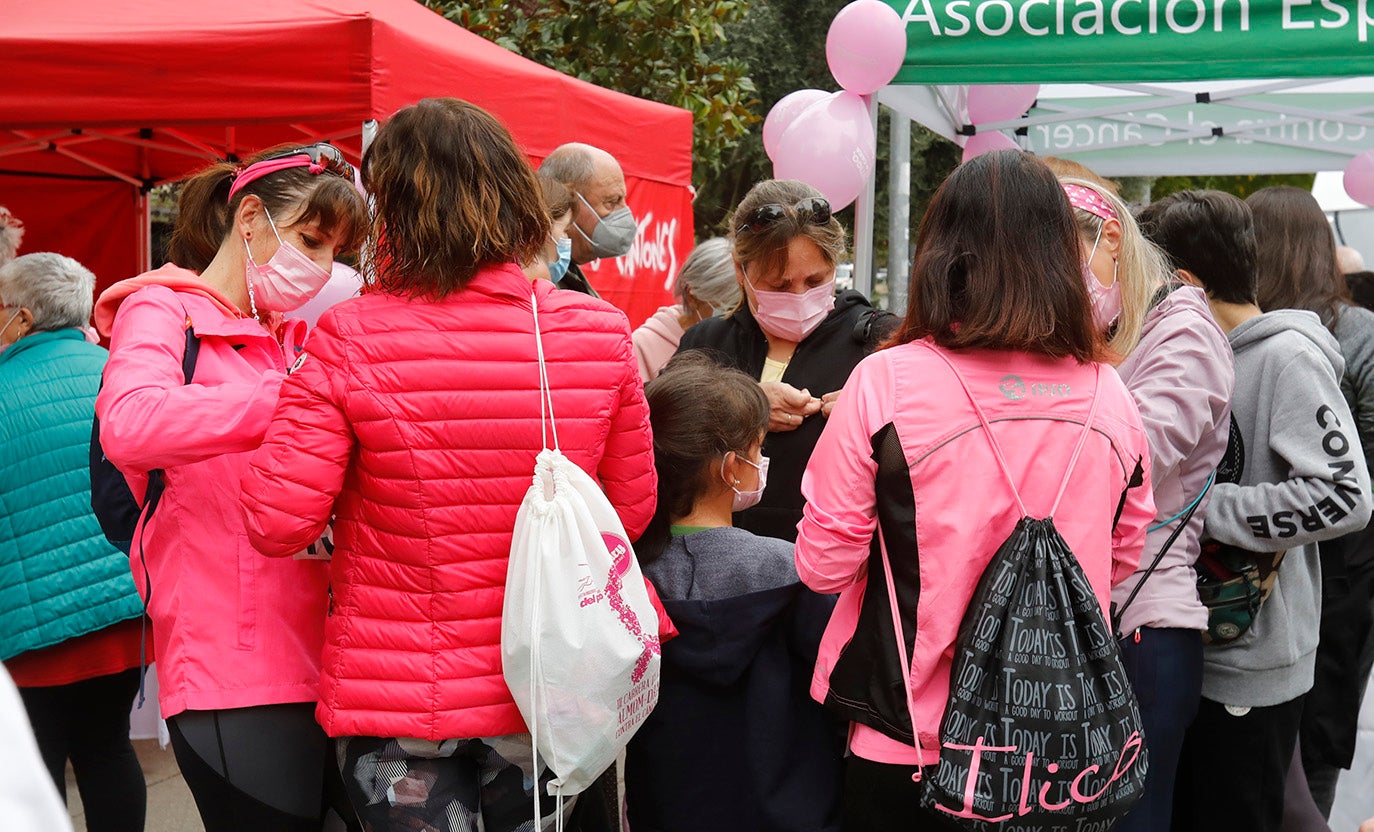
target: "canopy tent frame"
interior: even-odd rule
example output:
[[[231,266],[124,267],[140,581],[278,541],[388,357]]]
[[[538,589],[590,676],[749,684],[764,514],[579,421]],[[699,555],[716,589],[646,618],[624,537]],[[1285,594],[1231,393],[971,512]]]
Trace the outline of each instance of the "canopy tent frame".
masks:
[[[680,264],[692,246],[691,112],[611,91],[544,67],[479,37],[412,0],[242,0],[228,7],[210,0],[142,0],[138,15],[102,0],[74,0],[61,6],[17,0],[0,0],[0,46],[11,82],[0,90],[0,200],[26,221],[25,251],[52,250],[73,256],[94,270],[102,287],[152,265],[147,192],[215,160],[233,162],[274,144],[332,141],[356,164],[380,119],[426,96],[455,96],[484,107],[504,123],[533,163],[569,140],[601,145],[622,163],[632,208],[654,221],[642,225],[630,255],[586,266],[593,284],[637,322],[671,299],[669,264]]]
[[[1289,0],[1219,0],[1209,9],[1180,2],[1167,4],[1169,32],[1161,25],[1157,35],[1126,36],[1132,22],[1143,28],[1152,10],[1133,0],[1110,0],[1114,31],[1103,26],[1104,0],[1058,0],[1061,7],[1069,3],[1074,25],[1066,29],[1062,10],[1057,32],[1035,28],[1026,21],[1050,8],[1046,0],[884,0],[903,16],[908,36],[908,56],[894,83],[875,92],[874,101],[888,108],[893,118],[917,122],[961,146],[978,133],[1001,130],[1024,149],[1080,162],[1104,175],[1307,173],[1344,169],[1351,159],[1374,146],[1374,51],[1365,43],[1374,20],[1346,8],[1344,18],[1304,19]],[[974,84],[1042,84],[1037,102],[1023,115],[975,123],[968,115],[969,90]],[[861,196],[856,205],[855,288],[871,292],[874,204]],[[889,188],[892,223],[909,215],[909,201],[895,184]],[[909,145],[892,145],[889,177],[899,176],[909,162]],[[975,6],[980,17],[960,33],[947,23]],[[897,260],[889,256],[889,289],[904,288],[905,275],[892,272]],[[1201,16],[1178,23],[1174,8],[1195,7]],[[1090,12],[1097,7],[1097,27],[1081,27],[1077,15]],[[983,11],[994,6],[1007,10],[1005,19]],[[1203,14],[1214,11],[1214,26],[1202,26]]]

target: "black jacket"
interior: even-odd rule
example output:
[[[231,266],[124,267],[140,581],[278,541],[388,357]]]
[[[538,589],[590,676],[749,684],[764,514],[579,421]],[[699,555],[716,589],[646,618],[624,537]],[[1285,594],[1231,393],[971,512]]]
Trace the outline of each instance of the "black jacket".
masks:
[[[577,263],[570,263],[568,270],[562,279],[554,284],[561,289],[575,291],[594,297],[600,298],[599,293],[594,289]]]
[[[862,294],[851,290],[838,293],[832,313],[798,346],[781,380],[816,397],[841,389],[855,366],[894,330],[899,320],[892,314],[874,309]],[[734,516],[734,525],[760,535],[795,541],[804,503],[800,490],[802,474],[823,429],[826,419],[818,413],[808,418],[794,431],[767,434],[762,453],[770,458],[768,483],[759,505]],[[704,350],[720,365],[738,369],[756,379],[761,375],[768,350],[767,340],[746,304],[727,318],[709,318],[687,330],[677,351]]]
[[[785,586],[714,601],[664,599],[665,608],[682,634],[664,644],[659,703],[627,748],[626,787],[630,827],[638,832],[839,832],[843,739],[840,723],[809,696],[810,678],[822,633],[834,604],[834,597],[815,595],[798,582]]]

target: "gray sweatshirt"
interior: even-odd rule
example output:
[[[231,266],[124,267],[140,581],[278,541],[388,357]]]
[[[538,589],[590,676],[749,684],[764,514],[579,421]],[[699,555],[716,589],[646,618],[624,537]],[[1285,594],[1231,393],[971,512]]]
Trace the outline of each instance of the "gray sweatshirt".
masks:
[[[1319,635],[1321,592],[1317,542],[1363,529],[1371,515],[1370,478],[1354,420],[1338,383],[1345,365],[1338,344],[1314,313],[1296,310],[1275,310],[1238,325],[1228,336],[1235,358],[1236,383],[1232,411],[1244,441],[1244,470],[1240,482],[1215,484],[1205,519],[1205,536],[1258,553],[1287,550],[1274,589],[1249,631],[1231,644],[1208,647],[1204,653],[1203,696],[1226,705],[1261,707],[1287,702],[1310,690]]]

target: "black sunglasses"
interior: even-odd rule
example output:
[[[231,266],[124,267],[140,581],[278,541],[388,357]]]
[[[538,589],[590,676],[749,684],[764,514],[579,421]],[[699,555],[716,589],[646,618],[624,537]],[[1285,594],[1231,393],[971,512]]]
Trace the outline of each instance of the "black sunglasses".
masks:
[[[788,206],[774,203],[759,206],[749,215],[745,223],[738,228],[736,234],[749,230],[758,232],[774,225],[790,215]],[[828,224],[832,218],[832,210],[828,201],[822,197],[810,197],[802,200],[791,206],[799,220],[811,225],[822,226]]]

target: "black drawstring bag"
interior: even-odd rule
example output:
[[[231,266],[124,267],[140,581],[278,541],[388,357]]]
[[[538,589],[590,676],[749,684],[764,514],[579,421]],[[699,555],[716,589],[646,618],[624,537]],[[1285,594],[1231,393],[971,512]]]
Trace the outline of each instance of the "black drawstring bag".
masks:
[[[990,561],[977,586],[955,642],[949,701],[941,724],[939,761],[920,770],[924,807],[960,828],[980,832],[1015,829],[1107,831],[1142,797],[1148,762],[1138,705],[1121,662],[1118,645],[1089,581],[1052,521],[1097,414],[1097,392],[1049,517],[1029,518],[987,418],[952,363],[942,356],[966,390],[1023,517]],[[897,638],[900,661],[911,671],[905,644]],[[916,722],[908,685],[908,705]]]

